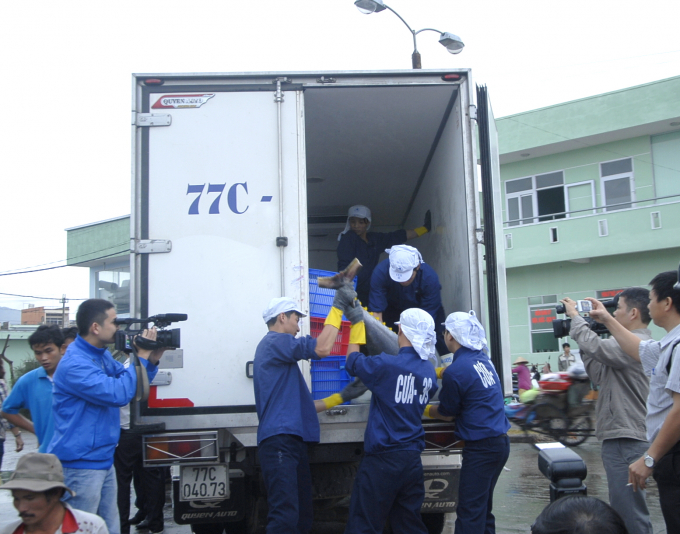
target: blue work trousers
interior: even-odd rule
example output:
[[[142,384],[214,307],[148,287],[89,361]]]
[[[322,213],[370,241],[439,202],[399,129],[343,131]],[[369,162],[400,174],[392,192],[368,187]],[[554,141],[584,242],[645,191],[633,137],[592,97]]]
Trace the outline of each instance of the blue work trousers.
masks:
[[[493,498],[493,492],[499,476],[509,456],[509,439],[507,435],[472,441],[466,441],[463,449],[459,488],[459,501],[456,513],[455,534],[495,534],[495,518],[492,512]]]
[[[344,534],[382,534],[385,523],[388,518],[393,532],[397,534],[427,534],[427,530],[422,521],[420,511],[424,498],[424,485],[422,464],[419,451],[397,451],[373,455],[365,455],[360,465],[352,491],[348,522]]]
[[[267,492],[268,514],[267,534],[308,534],[311,530],[313,519],[311,474],[308,456],[308,445],[298,436],[287,434],[279,434],[263,440],[258,447],[258,454],[265,486]]]
[[[100,470],[92,469],[69,468],[63,467],[64,483],[77,494],[73,496],[67,491],[62,499],[74,508],[99,515],[105,522],[110,534],[120,534],[120,521],[117,503],[117,485],[114,467]]]

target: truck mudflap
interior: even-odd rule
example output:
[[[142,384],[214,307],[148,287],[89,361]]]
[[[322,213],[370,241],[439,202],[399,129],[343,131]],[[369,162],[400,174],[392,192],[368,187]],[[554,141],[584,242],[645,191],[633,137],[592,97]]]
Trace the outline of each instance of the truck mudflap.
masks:
[[[219,500],[207,500],[181,501],[179,491],[179,480],[173,480],[172,488],[173,496],[173,516],[176,524],[192,524],[219,523],[239,521],[245,518],[245,514],[248,503],[246,499],[247,493],[245,477],[230,478],[230,498]]]
[[[424,477],[425,497],[421,509],[421,513],[450,513],[455,512],[458,501],[460,466],[438,466],[424,467]]]

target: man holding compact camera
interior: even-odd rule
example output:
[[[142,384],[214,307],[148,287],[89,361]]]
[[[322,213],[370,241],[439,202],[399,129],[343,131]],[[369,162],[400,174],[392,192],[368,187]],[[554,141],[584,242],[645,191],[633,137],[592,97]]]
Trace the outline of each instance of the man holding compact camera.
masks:
[[[628,356],[614,338],[603,339],[593,332],[584,318],[578,312],[575,300],[566,298],[561,301],[564,305],[566,313],[571,319],[570,335],[578,344],[587,373],[592,382],[600,387],[596,411],[597,425],[596,436],[602,443],[602,459],[607,475],[610,505],[623,517],[631,533],[649,534],[653,532],[646,503],[645,491],[636,492],[628,485],[628,466],[645,453],[649,445],[646,439],[646,402],[649,389],[649,380],[645,374],[642,365]],[[647,327],[651,320],[648,309],[649,291],[642,288],[628,288],[619,295],[614,317],[617,322],[641,340],[651,340],[651,332]]]
[[[104,519],[110,534],[120,534],[120,524],[117,506],[117,491],[113,460],[120,433],[120,408],[130,402],[136,393],[137,379],[135,367],[126,368],[112,357],[105,345],[113,343],[117,329],[115,308],[111,302],[101,299],[90,299],[80,305],[76,317],[79,334],[74,342],[70,344],[54,375],[53,398],[54,433],[47,450],[58,457],[64,468],[65,483],[76,493],[66,500],[74,508],[99,515]],[[137,354],[151,381],[157,373],[157,365],[165,348],[153,350],[138,349]],[[142,333],[142,337],[155,341],[157,335],[155,327]]]

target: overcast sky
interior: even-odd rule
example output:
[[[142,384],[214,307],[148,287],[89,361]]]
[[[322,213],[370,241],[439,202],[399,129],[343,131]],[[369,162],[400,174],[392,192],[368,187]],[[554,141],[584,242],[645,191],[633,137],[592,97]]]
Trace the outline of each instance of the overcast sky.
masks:
[[[362,16],[349,0],[197,0],[192,2],[164,0],[33,1],[3,2],[0,14],[0,55],[2,62],[0,153],[2,253],[0,257],[0,273],[42,265],[62,265],[66,257],[66,228],[129,214],[131,72],[210,72],[410,69],[412,39],[406,27],[389,11]],[[680,75],[680,42],[677,25],[680,12],[677,0],[612,1],[410,0],[387,1],[415,29],[431,27],[459,35],[467,47],[455,57],[438,44],[436,34],[427,31],[417,38],[424,68],[471,68],[474,82],[487,84],[497,117]],[[0,276],[0,292],[46,297],[88,298],[88,269],[69,267],[37,273]],[[0,306],[59,305],[54,301],[0,295]]]

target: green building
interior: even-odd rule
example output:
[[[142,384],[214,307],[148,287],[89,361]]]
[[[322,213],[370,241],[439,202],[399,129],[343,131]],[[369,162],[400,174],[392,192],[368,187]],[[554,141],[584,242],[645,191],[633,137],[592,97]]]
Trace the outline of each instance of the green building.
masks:
[[[552,320],[563,317],[555,314],[555,305],[566,296],[575,300],[590,297],[608,299],[629,286],[645,286],[659,272],[677,269],[680,261],[680,76],[647,84],[497,119],[500,149],[504,238],[512,357],[522,356],[533,363],[551,362],[554,371],[564,338],[558,341],[553,335]],[[665,332],[652,325],[653,336],[658,340]]]

